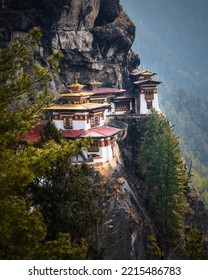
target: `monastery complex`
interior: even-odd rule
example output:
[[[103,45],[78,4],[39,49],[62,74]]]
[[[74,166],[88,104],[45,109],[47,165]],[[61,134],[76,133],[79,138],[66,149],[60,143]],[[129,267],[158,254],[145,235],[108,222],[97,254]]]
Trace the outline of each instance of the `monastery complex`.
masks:
[[[81,138],[91,137],[92,141],[89,148],[83,148],[81,152],[72,158],[72,162],[79,163],[84,162],[96,167],[102,166],[108,164],[113,159],[118,148],[117,142],[118,136],[123,130],[105,125],[106,117],[111,116],[129,114],[144,115],[149,114],[152,108],[159,110],[159,105],[157,91],[157,86],[161,83],[153,80],[154,72],[140,70],[136,69],[129,74],[133,85],[132,93],[128,93],[126,90],[117,88],[106,88],[102,87],[102,83],[94,80],[85,85],[80,84],[75,78],[74,84],[67,87],[67,91],[59,95],[54,101],[46,110],[47,118],[52,120],[53,122],[66,139],[71,140],[75,140]],[[26,140],[35,142],[39,140],[40,136],[40,132],[43,127],[43,124],[39,124],[26,136]]]

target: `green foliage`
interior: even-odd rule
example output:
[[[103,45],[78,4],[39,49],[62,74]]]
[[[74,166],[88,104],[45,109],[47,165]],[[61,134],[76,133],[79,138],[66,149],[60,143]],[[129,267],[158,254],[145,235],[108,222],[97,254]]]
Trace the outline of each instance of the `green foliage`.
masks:
[[[40,212],[34,209],[29,209],[26,204],[25,201],[15,196],[7,196],[9,197],[0,200],[0,221],[0,259],[32,259],[32,254],[38,250],[40,241],[43,241],[46,235],[46,228],[44,223],[43,218]]]
[[[41,144],[47,143],[48,141],[53,140],[57,143],[60,143],[63,138],[62,134],[59,132],[55,125],[52,121],[49,121],[45,126],[43,129],[43,131],[41,133],[41,141],[40,139]]]
[[[158,245],[157,244],[156,238],[152,235],[148,237],[148,243],[146,252],[147,256],[148,259],[153,260],[159,260],[164,258],[163,254],[160,249]]]
[[[73,241],[85,237],[90,228],[96,225],[99,214],[95,210],[94,201],[97,194],[90,181],[88,178],[88,170],[84,165],[80,168],[74,167],[70,162],[70,156],[66,156],[60,160],[58,160],[53,164],[53,168],[48,171],[43,177],[38,177],[31,186],[34,197],[33,205],[38,205],[40,210],[43,214],[48,230],[48,239],[53,240],[58,237],[59,232],[71,234]]]
[[[171,127],[167,119],[153,111],[147,124],[147,131],[145,134],[141,147],[141,152],[139,156],[139,162],[141,167],[141,171],[145,179],[147,187],[147,198],[146,202],[150,213],[159,229],[160,240],[163,240],[164,244],[173,240],[178,236],[179,229],[183,227],[183,223],[185,210],[185,202],[184,187],[187,183],[183,161],[181,157],[178,140],[174,135]]]
[[[39,28],[35,28],[20,40],[13,41],[9,49],[1,49],[0,52],[0,145],[1,149],[10,145],[13,145],[18,142],[23,135],[38,121],[42,112],[39,110],[48,104],[52,97],[49,93],[46,85],[51,77],[51,71],[41,65],[36,61],[34,61],[33,56],[38,46],[38,41],[41,35]],[[57,60],[57,54],[49,59],[54,59],[54,64]]]
[[[70,234],[59,234],[57,240],[44,242],[47,230],[41,214],[38,210],[32,207],[28,208],[24,200],[14,196],[11,196],[7,199],[0,200],[0,221],[1,219],[0,227],[0,259],[59,259],[85,259],[87,255],[88,245],[84,239],[80,240],[80,244],[72,243]]]
[[[202,181],[206,179],[208,172],[208,147],[207,143],[208,133],[207,127],[208,117],[208,102],[204,99],[197,97],[189,91],[186,91],[180,88],[179,89],[177,84],[166,83],[162,88],[161,93],[161,103],[170,120],[172,124],[175,124],[174,131],[181,137],[180,144],[181,145],[183,154],[188,164],[193,163],[192,170],[193,175],[191,179],[193,183],[197,188],[200,193],[200,198],[207,203],[206,196],[207,189],[202,186],[203,182]]]
[[[180,245],[175,249],[176,253],[181,259],[192,260],[201,260],[206,259],[208,258],[208,254],[206,250],[203,233],[199,230],[195,228],[191,228],[187,227],[185,232],[185,236]]]
[[[88,246],[88,244],[86,240],[82,239],[79,244],[75,243],[71,241],[71,235],[66,233],[65,234],[61,233],[60,235],[59,233],[58,239],[53,241],[49,241],[44,244],[40,246],[39,250],[34,256],[35,259],[54,260],[82,260],[87,258]]]
[[[43,109],[52,98],[48,91],[47,84],[52,75],[50,69],[57,69],[58,65],[58,60],[61,56],[58,51],[47,60],[53,63],[46,68],[42,66],[34,60],[34,54],[38,47],[38,42],[41,35],[39,28],[34,28],[29,34],[12,43],[9,49],[1,49],[0,52],[0,222],[0,259],[24,259],[45,258],[49,259],[76,258],[85,259],[88,246],[85,240],[77,238],[77,243],[73,243],[69,232],[65,235],[57,233],[55,240],[46,243],[47,230],[47,223],[44,222],[44,217],[36,204],[31,206],[30,202],[34,201],[32,192],[28,192],[28,187],[33,181],[37,182],[41,178],[46,182],[47,175],[55,170],[54,163],[59,162],[60,166],[66,163],[61,159],[69,158],[76,153],[83,144],[83,141],[71,142],[66,142],[58,137],[55,131],[51,126],[49,130],[53,132],[45,131],[45,138],[41,146],[36,147],[31,143],[21,145],[19,144],[26,134],[41,117]],[[87,198],[86,192],[82,195],[81,188],[79,193],[84,204],[86,201],[84,194]],[[73,171],[83,179],[83,185],[86,181],[80,171]],[[60,214],[61,216],[68,206],[63,204],[59,207],[63,210]],[[76,181],[75,175],[73,178],[73,187],[75,193]],[[67,178],[70,179],[69,173]]]

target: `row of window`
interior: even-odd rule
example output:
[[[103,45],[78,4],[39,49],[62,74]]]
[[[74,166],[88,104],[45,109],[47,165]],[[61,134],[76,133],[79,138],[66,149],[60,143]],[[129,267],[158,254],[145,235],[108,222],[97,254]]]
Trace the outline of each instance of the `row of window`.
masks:
[[[147,95],[153,95],[153,90],[146,90],[145,93]]]
[[[90,143],[90,147],[88,149],[89,152],[98,152],[99,150],[99,141],[98,140],[94,140],[92,141],[94,142]]]
[[[72,118],[68,117],[65,117],[63,120],[64,128],[67,129],[73,129],[73,124],[72,120],[73,122]],[[100,124],[100,117],[101,116],[97,115],[90,118],[91,123],[91,127],[99,126]]]
[[[130,103],[128,102],[118,102],[120,103],[115,103],[115,111],[129,111],[130,109]]]

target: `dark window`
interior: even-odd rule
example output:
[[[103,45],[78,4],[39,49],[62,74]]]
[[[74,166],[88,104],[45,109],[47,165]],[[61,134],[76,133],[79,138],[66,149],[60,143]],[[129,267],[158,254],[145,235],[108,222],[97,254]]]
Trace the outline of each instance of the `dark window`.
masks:
[[[148,100],[147,103],[147,109],[152,109],[152,101]]]
[[[130,103],[128,102],[118,102],[120,103],[115,103],[115,111],[126,111],[130,110]]]
[[[145,99],[148,100],[153,100],[154,99],[154,95],[152,90],[149,90],[145,91]]]
[[[63,119],[64,124],[64,128],[68,129],[72,129],[73,127],[72,122],[72,118],[66,117]]]
[[[90,152],[98,152],[99,150],[99,141],[98,140],[94,140],[90,145],[90,146],[88,150]]]
[[[96,116],[91,117],[91,127],[99,126],[100,124],[100,116],[98,115],[94,115]]]

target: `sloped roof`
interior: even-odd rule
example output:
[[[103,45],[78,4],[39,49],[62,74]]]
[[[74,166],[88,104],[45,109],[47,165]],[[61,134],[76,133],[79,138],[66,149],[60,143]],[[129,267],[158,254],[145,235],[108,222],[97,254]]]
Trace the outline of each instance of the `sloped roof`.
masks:
[[[84,132],[81,136],[82,137],[86,137],[90,136],[95,138],[99,138],[108,137],[112,136],[120,132],[121,130],[122,132],[122,129],[114,128],[116,127],[104,126],[100,126],[102,127],[98,127],[92,128]]]
[[[31,131],[27,133],[23,139],[23,140],[33,142],[38,142],[40,139],[40,135],[44,127],[47,123],[47,121],[43,121],[39,123],[34,126]]]
[[[83,134],[84,131],[85,133],[85,130],[81,129],[83,130],[69,130],[67,131],[65,130],[66,131],[62,130],[61,132],[65,137],[70,138],[76,138]]]
[[[114,127],[106,126],[100,126],[102,127],[98,127],[92,128],[86,131],[87,130],[60,130],[64,137],[69,138],[73,138],[75,139],[81,137],[86,138],[84,137],[102,138],[109,137],[114,135],[123,130]],[[46,124],[47,124],[47,121],[44,121],[40,123],[36,125],[35,125],[31,132],[27,133],[27,134],[23,139],[24,141],[37,142],[40,140],[40,136],[41,132]]]
[[[139,84],[143,86],[148,85],[146,86],[153,85],[157,85],[161,83],[161,82],[153,80],[138,80],[140,81],[135,81],[134,84]]]
[[[94,103],[88,102],[89,103],[77,104],[55,104],[47,108],[44,109],[49,110],[70,110],[75,111],[73,110],[80,111],[87,111],[89,110],[102,108],[108,106],[107,104]]]
[[[131,99],[135,97],[135,95],[133,94],[125,94],[127,95],[118,96],[114,97],[114,100],[127,99]]]
[[[134,84],[141,84],[146,83],[150,80],[146,79],[144,80],[139,80],[134,82]]]
[[[98,88],[98,89],[94,91],[95,96],[97,94],[102,94],[117,93],[121,93],[127,91],[123,89],[113,88]]]

